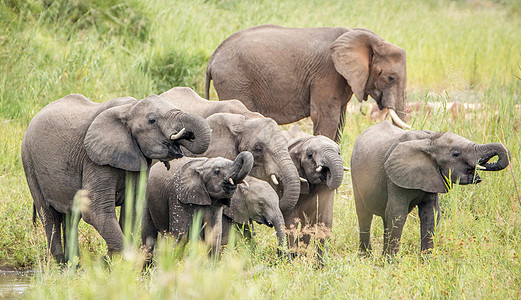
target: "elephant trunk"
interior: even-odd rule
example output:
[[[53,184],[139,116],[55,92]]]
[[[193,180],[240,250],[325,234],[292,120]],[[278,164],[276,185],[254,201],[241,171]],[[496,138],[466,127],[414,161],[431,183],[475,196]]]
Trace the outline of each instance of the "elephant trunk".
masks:
[[[211,140],[211,130],[206,120],[200,116],[184,113],[180,113],[177,117],[177,122],[179,123],[177,132],[172,133],[171,139],[176,139],[183,146],[191,152],[195,154],[199,154],[203,153],[207,150]]]
[[[277,240],[280,247],[284,247],[284,241],[286,234],[285,230],[286,230],[284,219],[282,214],[279,210],[274,219],[271,223],[273,224],[276,231]]]
[[[280,208],[283,212],[292,209],[296,204],[299,198],[300,192],[300,181],[298,172],[288,152],[284,156],[281,150],[276,157],[281,159],[278,159],[277,164],[279,167],[283,190],[279,205]]]
[[[327,167],[328,171],[326,179],[326,183],[329,189],[335,189],[339,188],[342,183],[344,171],[343,163],[341,158],[339,154],[333,149],[326,149],[324,152],[324,158],[323,167]]]
[[[254,160],[253,155],[247,151],[242,151],[236,158],[233,164],[231,174],[229,178],[232,179],[235,184],[242,182],[252,169]]]
[[[505,168],[509,165],[511,158],[510,151],[506,147],[499,143],[491,143],[489,144],[477,145],[476,149],[478,153],[478,158],[477,162],[480,166],[485,167],[484,171],[497,171],[501,170]],[[498,162],[488,163],[489,160],[498,155]]]

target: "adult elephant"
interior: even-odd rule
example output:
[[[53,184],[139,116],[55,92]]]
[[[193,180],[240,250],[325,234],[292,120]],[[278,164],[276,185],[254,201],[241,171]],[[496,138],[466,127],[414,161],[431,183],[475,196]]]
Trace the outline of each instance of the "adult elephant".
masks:
[[[335,190],[339,188],[342,183],[344,171],[339,145],[332,140],[324,136],[313,136],[302,131],[296,124],[289,130],[282,132],[288,141],[289,152],[302,180],[300,197],[294,209],[283,214],[287,228],[297,229],[299,222],[304,230],[298,234],[303,234],[303,242],[308,245],[313,234],[321,243],[330,236],[333,223],[333,207]],[[290,246],[296,246],[298,241],[296,233],[290,230],[289,235]]]
[[[323,135],[337,141],[342,130],[346,106],[353,93],[359,101],[367,100],[368,95],[375,99],[380,108],[388,108],[395,123],[401,127],[408,127],[403,121],[406,101],[406,56],[404,50],[385,41],[373,32],[366,29],[357,28],[351,29],[339,27],[309,28],[288,28],[272,25],[262,25],[240,31],[230,36],[218,46],[207,65],[206,76],[205,97],[209,99],[210,80],[213,80],[219,99],[239,99],[251,110],[272,118],[279,124],[287,124],[310,116],[313,122],[315,135]]]
[[[280,207],[283,212],[292,209],[298,201],[300,190],[300,182],[298,173],[288,151],[287,141],[283,136],[281,131],[276,122],[269,118],[247,118],[241,115],[228,113],[218,113],[210,116],[206,119],[212,131],[212,141],[206,151],[198,156],[211,157],[221,156],[225,158],[232,159],[242,151],[250,151],[254,157],[254,165],[249,175],[270,183],[280,196]]]
[[[259,113],[250,111],[242,102],[233,99],[225,101],[210,101],[203,98],[190,88],[186,87],[175,87],[159,95],[164,99],[169,101],[183,111],[201,116],[205,118],[217,113],[229,113],[240,114],[247,118],[262,118],[263,116]]]
[[[384,254],[393,255],[397,253],[404,224],[408,214],[414,207],[418,205],[421,230],[421,251],[430,250],[433,246],[432,238],[439,216],[439,205],[438,194],[447,192],[449,186],[456,182],[463,185],[481,182],[476,170],[491,171],[498,171],[507,167],[510,160],[510,152],[502,144],[496,143],[480,145],[453,133],[447,132],[417,131],[404,131],[385,121],[364,131],[356,140],[351,159],[351,171],[354,195],[360,230],[360,250],[364,253],[371,250],[370,232],[373,215],[382,216],[384,225]],[[487,162],[495,156],[499,157],[497,162]]]
[[[62,247],[62,226],[65,235],[65,215],[70,213],[74,195],[80,189],[87,190],[91,200],[86,209],[82,209],[82,218],[96,229],[107,243],[109,253],[123,250],[123,234],[116,218],[115,206],[124,204],[126,174],[137,179],[140,170],[148,170],[152,159],[167,161],[182,157],[181,145],[196,153],[203,153],[210,143],[211,133],[207,122],[201,117],[181,112],[178,108],[156,95],[152,95],[140,101],[130,97],[120,98],[100,104],[92,102],[82,95],[72,94],[47,105],[30,122],[22,142],[21,150],[23,166],[35,207],[44,225],[49,249],[58,262],[62,263],[67,258]]]

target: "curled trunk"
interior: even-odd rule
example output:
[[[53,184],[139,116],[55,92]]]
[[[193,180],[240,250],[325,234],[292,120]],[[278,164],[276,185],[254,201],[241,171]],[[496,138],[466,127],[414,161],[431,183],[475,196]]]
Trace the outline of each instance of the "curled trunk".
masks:
[[[341,158],[335,150],[328,149],[324,151],[324,156],[325,160],[323,165],[329,169],[328,175],[327,173],[326,183],[329,189],[335,189],[339,188],[342,183],[344,171],[343,163]]]
[[[179,139],[179,143],[191,152],[195,154],[201,154],[207,150],[211,140],[211,130],[206,120],[202,117],[190,114],[182,113],[178,117],[178,122],[181,124],[177,131],[181,131],[184,127],[185,130],[183,134]]]
[[[230,177],[237,184],[243,181],[244,179],[252,169],[254,160],[253,156],[250,152],[246,151],[244,151],[239,154],[236,158],[233,165]]]
[[[491,143],[477,146],[478,155],[479,155],[477,163],[482,166],[485,167],[485,171],[497,171],[501,170],[505,168],[509,165],[511,158],[510,151],[506,147],[499,143]],[[498,156],[498,161],[491,163],[487,162],[491,159],[496,156]]]

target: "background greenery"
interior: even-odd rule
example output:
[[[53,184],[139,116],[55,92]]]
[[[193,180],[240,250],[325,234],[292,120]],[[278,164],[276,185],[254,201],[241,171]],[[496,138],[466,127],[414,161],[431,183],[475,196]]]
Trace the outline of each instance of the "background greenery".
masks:
[[[521,209],[515,186],[520,179],[519,156],[521,145],[520,127],[521,57],[521,3],[515,0],[419,1],[326,1],[297,0],[275,1],[263,0],[245,1],[219,0],[197,1],[39,0],[0,0],[0,265],[38,269],[46,271],[38,276],[31,298],[221,298],[227,294],[235,298],[340,298],[398,298],[514,298],[521,297]],[[378,217],[374,223],[373,236],[376,257],[361,260],[357,253],[358,228],[348,172],[336,197],[333,236],[322,268],[317,268],[311,252],[290,264],[279,261],[275,253],[276,239],[272,230],[258,226],[257,245],[251,252],[244,246],[228,249],[220,261],[209,260],[196,244],[186,252],[172,250],[171,241],[165,241],[158,256],[157,268],[144,277],[139,269],[140,253],[128,252],[123,261],[115,261],[110,271],[98,260],[105,252],[105,244],[92,227],[81,222],[79,232],[83,271],[75,273],[57,271],[47,257],[42,223],[31,226],[32,202],[21,166],[20,145],[26,125],[43,106],[70,93],[80,93],[98,103],[126,95],[142,98],[153,93],[158,94],[174,86],[188,86],[202,93],[206,63],[217,45],[229,35],[243,28],[266,23],[300,27],[323,26],[363,27],[373,30],[386,40],[407,50],[409,102],[442,102],[428,117],[421,113],[413,115],[413,128],[454,132],[480,143],[502,141],[513,153],[512,167],[497,173],[482,173],[483,182],[474,186],[459,186],[441,198],[442,216],[432,256],[424,257],[419,254],[419,222],[416,210],[409,216],[404,232],[401,251],[395,263],[381,261],[382,227]],[[349,115],[341,144],[344,161],[348,164],[353,143],[358,135],[373,123],[357,112]],[[481,103],[481,109],[467,111],[466,117],[452,115],[444,103],[455,101]],[[309,119],[299,123],[309,131]]]

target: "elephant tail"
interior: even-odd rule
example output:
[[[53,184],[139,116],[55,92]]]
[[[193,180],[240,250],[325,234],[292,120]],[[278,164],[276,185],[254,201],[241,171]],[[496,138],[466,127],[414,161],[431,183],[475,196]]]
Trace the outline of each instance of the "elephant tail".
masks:
[[[209,100],[210,95],[209,93],[210,87],[210,83],[212,79],[211,74],[210,68],[210,64],[209,63],[206,70],[205,87],[205,99]]]
[[[36,208],[33,202],[33,212],[32,219],[33,225],[35,225],[36,227],[37,213]]]

